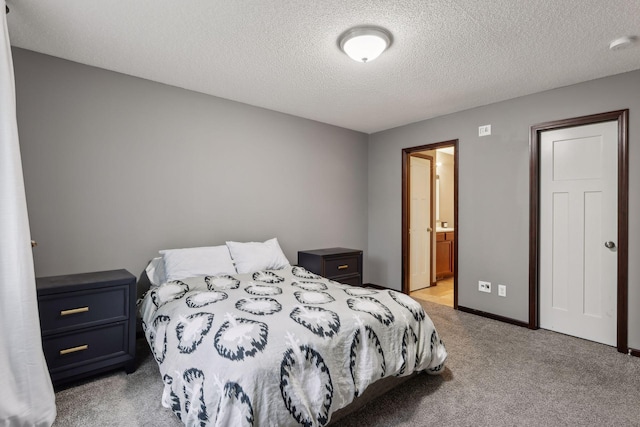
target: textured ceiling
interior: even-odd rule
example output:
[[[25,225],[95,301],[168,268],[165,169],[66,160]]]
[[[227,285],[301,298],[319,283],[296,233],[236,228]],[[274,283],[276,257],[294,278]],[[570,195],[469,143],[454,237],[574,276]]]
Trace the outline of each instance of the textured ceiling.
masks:
[[[195,0],[180,2],[165,0],[7,0],[12,12],[7,16],[12,45],[82,63],[368,133],[370,133],[485,104],[640,68],[640,42],[625,50],[609,51],[608,42],[625,35],[640,35],[640,0],[407,0],[403,1],[349,0]],[[339,50],[336,38],[350,27],[367,24],[380,25],[393,33],[393,46],[380,57],[369,64],[355,63]]]

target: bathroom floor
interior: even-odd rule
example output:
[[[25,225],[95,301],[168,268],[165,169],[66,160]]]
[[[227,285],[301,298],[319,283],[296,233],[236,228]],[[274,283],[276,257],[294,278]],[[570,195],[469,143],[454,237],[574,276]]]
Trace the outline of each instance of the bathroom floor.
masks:
[[[433,302],[451,307],[453,307],[453,276],[439,281],[438,280],[437,285],[411,292],[410,296],[414,298]]]

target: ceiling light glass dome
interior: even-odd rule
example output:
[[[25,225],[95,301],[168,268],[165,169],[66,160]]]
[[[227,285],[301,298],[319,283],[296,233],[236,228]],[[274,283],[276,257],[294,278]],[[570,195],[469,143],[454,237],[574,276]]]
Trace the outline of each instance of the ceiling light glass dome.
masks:
[[[339,40],[339,46],[349,57],[356,61],[365,63],[374,60],[390,46],[391,42],[391,34],[387,31],[378,27],[356,27],[344,33]]]

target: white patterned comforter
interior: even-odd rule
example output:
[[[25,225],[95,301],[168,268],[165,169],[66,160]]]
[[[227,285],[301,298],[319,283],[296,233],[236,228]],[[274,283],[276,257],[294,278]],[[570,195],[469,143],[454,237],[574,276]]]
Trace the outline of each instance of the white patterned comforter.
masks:
[[[370,384],[383,377],[410,375],[413,371],[442,372],[447,354],[431,320],[417,301],[399,292],[347,286],[315,275],[300,267],[229,276],[196,277],[168,283],[149,292],[142,303],[143,328],[164,380],[163,406],[170,408],[186,426],[320,426],[328,423],[333,412],[347,405]]]

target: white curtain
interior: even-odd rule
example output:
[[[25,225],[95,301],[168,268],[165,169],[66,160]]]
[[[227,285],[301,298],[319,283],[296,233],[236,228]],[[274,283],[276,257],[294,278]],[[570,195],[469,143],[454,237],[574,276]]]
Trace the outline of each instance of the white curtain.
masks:
[[[0,0],[0,218],[0,427],[37,426],[51,426],[56,416],[55,398],[42,349],[36,293],[33,260],[17,128],[14,77],[4,0]]]

